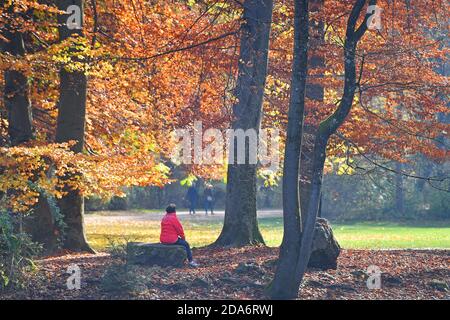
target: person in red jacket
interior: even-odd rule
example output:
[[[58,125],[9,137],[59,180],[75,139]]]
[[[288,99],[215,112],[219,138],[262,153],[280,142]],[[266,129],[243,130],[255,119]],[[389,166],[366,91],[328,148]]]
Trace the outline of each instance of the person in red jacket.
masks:
[[[193,267],[197,267],[199,265],[193,260],[192,253],[189,243],[185,240],[185,236],[183,228],[181,224],[176,215],[176,208],[175,204],[170,204],[166,209],[166,214],[161,221],[161,225],[160,242],[164,244],[171,245],[180,245],[184,247],[186,251],[189,263],[189,265]]]

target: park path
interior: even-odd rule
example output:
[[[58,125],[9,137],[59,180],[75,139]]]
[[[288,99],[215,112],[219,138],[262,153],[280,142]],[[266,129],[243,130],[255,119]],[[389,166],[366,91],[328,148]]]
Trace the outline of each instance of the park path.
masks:
[[[115,222],[150,221],[159,221],[164,215],[163,211],[159,212],[155,212],[135,211],[132,210],[128,211],[101,211],[85,214],[85,222],[100,222],[111,223]],[[198,221],[223,221],[224,211],[220,210],[216,211],[214,215],[205,216],[204,210],[200,210],[194,215],[189,215],[189,211],[182,211],[176,212],[181,221],[187,221],[191,220]],[[273,217],[282,217],[282,210],[257,210],[258,217],[272,218]]]

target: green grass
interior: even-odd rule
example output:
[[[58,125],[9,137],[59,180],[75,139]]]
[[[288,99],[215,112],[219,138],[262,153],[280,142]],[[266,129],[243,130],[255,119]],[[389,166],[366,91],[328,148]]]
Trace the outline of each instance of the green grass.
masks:
[[[406,248],[435,248],[450,249],[450,220],[431,223],[405,223],[383,222],[332,223],[335,235],[342,247],[350,249],[383,249]],[[159,220],[102,221],[102,219],[88,219],[86,223],[88,239],[95,249],[103,250],[112,242],[138,241],[159,242]],[[214,221],[203,219],[182,220],[188,241],[195,247],[203,246],[211,243],[218,237],[222,225],[221,221]],[[261,218],[259,222],[261,231],[268,246],[278,246],[282,240],[283,228],[281,218]]]

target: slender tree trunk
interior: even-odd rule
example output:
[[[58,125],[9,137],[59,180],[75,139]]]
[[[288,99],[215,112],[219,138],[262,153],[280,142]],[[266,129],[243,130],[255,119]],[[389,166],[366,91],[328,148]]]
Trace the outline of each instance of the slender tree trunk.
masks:
[[[4,94],[4,100],[7,111],[9,140],[12,146],[18,146],[33,139],[34,135],[32,120],[32,109],[31,102],[29,98],[29,91],[28,78],[22,72],[15,70],[8,70],[4,72],[5,81]],[[46,252],[53,251],[57,245],[57,240],[56,228],[47,198],[43,195],[39,195],[38,202],[33,208],[33,213],[23,219],[23,230],[31,235],[32,240],[41,244]],[[6,24],[2,35],[8,40],[1,43],[1,50],[17,57],[21,57],[25,55],[26,51],[22,33],[13,29],[10,24]],[[8,11],[9,15],[14,15],[12,7]],[[4,1],[0,1],[0,5],[4,5]]]
[[[304,125],[303,133],[301,150],[300,173],[299,177],[300,201],[301,212],[306,214],[307,210],[311,192],[313,176],[314,155],[314,151],[317,134],[317,129],[312,124]],[[304,225],[306,216],[305,214],[302,214],[302,225]]]
[[[306,102],[305,109],[305,118],[301,154],[300,179],[300,200],[301,212],[304,213],[307,211],[309,199],[311,191],[311,185],[313,173],[313,163],[314,145],[317,133],[317,126],[309,122],[307,116],[312,111]],[[325,61],[324,57],[319,50],[324,40],[324,23],[322,20],[310,21],[310,38],[309,49],[310,55],[308,61],[309,79],[314,78],[319,79],[323,78],[323,72],[314,72],[314,76],[310,74],[316,69],[320,69],[325,67]],[[306,88],[306,97],[312,101],[318,103],[323,103],[324,99],[324,86],[320,83],[308,81]],[[309,4],[311,13],[319,13],[324,4],[324,0],[310,0]],[[304,224],[306,215],[302,214],[302,224]]]
[[[420,201],[420,211],[424,210],[427,206],[428,201],[427,196],[426,179],[417,179],[415,183],[415,190]],[[434,166],[437,164],[429,160],[424,156],[420,154],[418,164],[419,162],[419,168],[420,175],[424,177],[428,177],[432,174]]]
[[[300,246],[301,234],[301,218],[299,196],[299,168],[300,160],[304,113],[307,72],[307,65],[309,29],[308,0],[295,0],[294,27],[294,54],[288,120],[287,134],[285,148],[285,153],[283,177],[283,210],[284,230],[283,241],[280,250],[280,255],[276,272],[275,277],[269,288],[268,292],[271,297],[283,299],[297,297],[299,284],[292,281],[296,266]]]
[[[356,26],[361,12],[367,0],[356,0],[347,23],[346,38],[344,48],[345,74],[345,80],[343,96],[337,110],[328,118],[321,123],[314,144],[311,189],[308,201],[308,210],[301,213],[307,216],[300,219],[304,222],[301,232],[301,238],[297,239],[293,237],[286,239],[286,233],[291,233],[292,225],[295,225],[294,221],[290,221],[291,225],[285,225],[285,238],[282,245],[291,248],[296,251],[282,252],[285,248],[281,247],[279,263],[271,289],[269,293],[272,298],[296,298],[309,261],[313,239],[316,220],[318,212],[320,199],[324,164],[326,157],[326,149],[329,138],[340,127],[351,110],[356,88],[356,68],[355,64],[357,44],[366,31],[369,15],[368,13],[358,29]],[[289,117],[287,143],[289,142],[289,126],[291,120]],[[370,5],[376,4],[376,0],[369,0]],[[286,146],[285,163],[288,156],[288,150]],[[291,173],[285,169],[284,175]],[[295,23],[295,29],[300,28]],[[286,221],[286,212],[283,213]],[[280,268],[284,265],[290,267]],[[293,184],[291,190],[295,190]],[[283,199],[284,204],[288,200]],[[297,207],[299,205],[297,196]]]
[[[357,85],[356,80],[356,48],[358,43],[367,30],[367,24],[370,14],[366,14],[364,19],[357,29],[357,22],[365,5],[368,0],[357,0],[354,5],[350,14],[347,24],[346,37],[344,47],[344,55],[345,75],[344,90],[342,98],[338,108],[332,115],[320,124],[314,148],[314,154],[313,177],[310,196],[302,236],[300,250],[294,275],[295,283],[300,284],[303,279],[310,258],[316,220],[319,209],[319,205],[321,196],[324,165],[326,157],[326,150],[329,139],[343,123],[351,110]],[[370,0],[368,5],[375,5],[377,0]]]
[[[322,217],[322,213],[323,199],[323,190],[320,195],[319,205],[317,217],[321,218]]]
[[[403,217],[405,213],[404,202],[404,191],[403,182],[402,167],[403,167],[401,163],[397,161],[396,165],[395,184],[395,211]]]
[[[56,135],[56,142],[60,143],[71,141],[76,141],[75,145],[71,148],[74,153],[81,153],[84,145],[87,81],[85,73],[81,71],[69,71],[63,66],[60,71],[60,95],[58,103],[58,111]],[[63,246],[67,249],[75,251],[81,251],[94,252],[90,247],[87,242],[84,225],[84,200],[78,190],[73,190],[66,188],[67,194],[57,201],[67,227]],[[58,15],[59,31],[59,36],[61,41],[65,40],[73,36],[83,37],[82,27],[83,23],[83,0],[62,0],[57,2],[58,8],[63,11],[67,11],[68,7],[72,5],[78,6],[81,16],[80,18],[81,24],[79,28],[69,29],[67,25],[69,15]],[[75,52],[76,48],[72,48],[72,52]]]
[[[269,40],[272,18],[273,0],[245,0],[244,5],[244,23],[242,27],[239,66],[239,72],[236,90],[236,95],[239,101],[233,107],[234,118],[232,128],[236,130],[255,130],[257,135],[259,135],[264,90],[267,72]],[[245,142],[246,160],[245,164],[238,164],[235,157],[228,166],[225,216],[223,230],[214,245],[219,246],[241,246],[259,244],[264,242],[257,223],[256,197],[256,177],[257,165],[249,162],[250,152],[249,143]],[[237,151],[237,142],[233,137],[230,143],[230,147]]]
[[[310,258],[316,220],[318,214],[320,203],[322,187],[322,182],[325,159],[326,159],[326,148],[328,140],[328,136],[319,133],[316,138],[314,149],[311,187],[308,202],[308,206],[307,211],[303,213],[306,217],[302,234],[301,243],[297,262],[295,263],[296,267],[294,274],[294,282],[295,282],[297,286],[296,297],[298,294],[298,289],[300,285],[307,267]]]

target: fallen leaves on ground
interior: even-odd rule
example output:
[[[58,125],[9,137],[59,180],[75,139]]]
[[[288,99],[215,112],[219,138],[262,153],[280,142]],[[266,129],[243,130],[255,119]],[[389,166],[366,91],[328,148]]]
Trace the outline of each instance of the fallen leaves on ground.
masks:
[[[66,254],[61,256],[51,257],[38,261],[39,271],[31,277],[27,287],[0,295],[0,299],[262,299],[267,298],[264,289],[271,280],[275,271],[278,249],[265,247],[247,247],[238,249],[214,249],[208,248],[194,249],[194,254],[201,267],[197,268],[172,268],[127,266],[119,258],[106,253],[91,254]],[[343,250],[339,258],[337,270],[328,270],[324,271],[313,269],[307,272],[299,294],[299,299],[450,299],[450,250]],[[81,290],[67,290],[67,281],[70,276],[66,271],[71,264],[79,265],[81,272]],[[366,282],[368,277],[367,268],[372,265],[378,267],[381,272],[381,289],[368,289]],[[113,280],[108,282],[109,286],[105,285],[105,273],[114,275]]]

